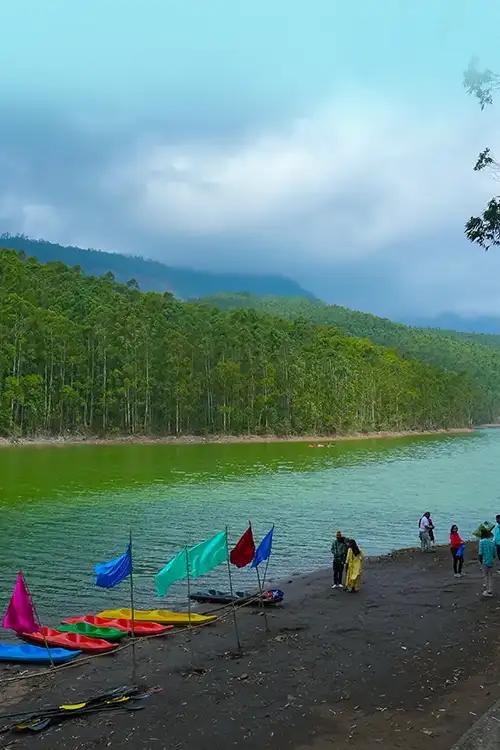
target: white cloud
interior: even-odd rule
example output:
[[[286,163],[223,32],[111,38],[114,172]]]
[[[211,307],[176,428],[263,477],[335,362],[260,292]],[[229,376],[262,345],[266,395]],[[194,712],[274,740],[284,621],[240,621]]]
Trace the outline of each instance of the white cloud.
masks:
[[[474,137],[469,123],[431,113],[396,111],[393,105],[371,101],[360,95],[361,106],[350,100],[341,101],[309,117],[295,121],[277,131],[257,134],[240,141],[215,146],[207,143],[150,143],[122,159],[106,174],[106,189],[118,194],[128,203],[138,225],[152,226],[159,232],[215,237],[249,233],[264,245],[276,247],[278,257],[292,248],[306,252],[309,259],[321,262],[376,254],[387,245],[425,235],[448,226],[457,226],[482,202],[490,186],[470,169],[477,151],[484,143],[479,132]]]

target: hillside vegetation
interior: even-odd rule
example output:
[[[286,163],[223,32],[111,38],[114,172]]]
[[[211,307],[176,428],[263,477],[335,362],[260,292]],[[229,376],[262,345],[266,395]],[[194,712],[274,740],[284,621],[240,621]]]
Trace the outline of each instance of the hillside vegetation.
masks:
[[[140,257],[71,246],[64,246],[42,240],[33,240],[21,235],[2,234],[0,238],[0,246],[24,252],[42,262],[60,261],[71,266],[80,266],[85,273],[96,276],[103,276],[110,271],[117,280],[124,283],[133,279],[143,291],[171,292],[182,299],[204,296],[223,291],[245,291],[262,295],[299,295],[314,298],[294,281],[285,277],[269,274],[260,275],[248,274],[213,273],[184,268],[172,267],[159,262]]]
[[[334,327],[276,317],[246,309],[226,312],[201,304],[181,303],[170,294],[144,293],[133,286],[118,284],[110,274],[98,279],[58,262],[44,265],[8,250],[0,252],[0,431],[3,435],[81,433],[101,434],[128,433],[167,434],[196,433],[325,433],[380,430],[416,430],[469,425],[481,404],[469,376],[441,372],[437,368],[401,357],[368,341],[346,336]]]
[[[223,310],[247,308],[293,320],[301,320],[323,325],[334,325],[345,334],[356,337],[367,338],[376,343],[396,350],[400,355],[422,361],[450,372],[467,373],[474,381],[480,392],[480,402],[474,418],[481,422],[492,422],[498,420],[500,413],[500,336],[488,334],[474,334],[425,328],[415,328],[365,313],[359,312],[338,305],[328,305],[318,300],[310,300],[298,297],[284,299],[272,296],[259,297],[247,294],[220,294],[202,300],[209,305],[215,305]]]

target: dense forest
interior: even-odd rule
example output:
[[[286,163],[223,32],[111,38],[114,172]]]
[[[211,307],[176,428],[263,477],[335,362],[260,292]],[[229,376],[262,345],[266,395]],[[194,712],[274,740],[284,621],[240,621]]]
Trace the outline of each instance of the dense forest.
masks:
[[[42,262],[59,261],[71,266],[79,265],[85,273],[95,276],[102,276],[109,272],[113,273],[116,280],[124,283],[134,278],[143,291],[171,292],[182,299],[204,296],[222,291],[247,291],[260,295],[277,295],[314,297],[292,280],[278,275],[262,274],[213,273],[169,266],[163,263],[136,256],[113,253],[92,249],[85,249],[73,246],[64,246],[43,240],[34,240],[22,235],[12,235],[5,233],[0,235],[0,247],[22,251]]]
[[[8,249],[0,253],[0,432],[5,435],[146,433],[150,434],[213,433],[327,433],[389,429],[422,429],[469,425],[477,416],[481,405],[476,388],[467,375],[443,372],[432,366],[400,357],[389,349],[344,334],[334,327],[301,320],[287,320],[244,308],[226,312],[206,305],[180,302],[168,293],[141,292],[134,281],[119,285],[110,273],[103,277],[86,277],[78,267],[70,268],[59,262],[44,264]]]
[[[422,361],[450,372],[467,373],[474,381],[480,393],[475,419],[484,422],[497,421],[500,416],[500,336],[488,334],[474,334],[425,328],[415,328],[369,314],[355,311],[338,305],[328,305],[320,301],[301,298],[258,297],[248,294],[219,294],[205,299],[205,304],[218,306],[221,310],[249,309],[294,320],[301,320],[322,325],[333,325],[345,334],[356,337],[368,338],[375,343],[395,349],[400,355]]]

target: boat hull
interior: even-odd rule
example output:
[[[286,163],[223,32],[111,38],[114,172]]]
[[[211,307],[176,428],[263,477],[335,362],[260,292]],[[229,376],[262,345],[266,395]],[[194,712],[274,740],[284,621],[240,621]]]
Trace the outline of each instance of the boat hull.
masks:
[[[195,613],[191,613],[191,618],[188,612],[178,612],[167,610],[134,610],[134,621],[139,621],[169,624],[178,627],[184,627],[189,625],[196,626],[208,624],[217,620],[216,616],[210,615],[203,615]],[[116,609],[114,610],[106,610],[98,613],[97,616],[103,618],[118,618],[131,619],[131,609]]]

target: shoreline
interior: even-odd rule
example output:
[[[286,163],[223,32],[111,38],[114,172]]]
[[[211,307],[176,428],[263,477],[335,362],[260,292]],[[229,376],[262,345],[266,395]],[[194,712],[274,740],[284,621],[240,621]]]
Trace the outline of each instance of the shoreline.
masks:
[[[412,437],[471,434],[477,431],[477,428],[464,428],[455,428],[415,431],[381,431],[365,433],[354,432],[331,435],[225,435],[216,434],[204,436],[194,435],[165,436],[129,435],[102,437],[78,435],[63,436],[40,436],[16,438],[0,437],[0,448],[32,446],[105,445],[181,445],[224,444],[309,443],[315,444],[368,440],[392,439]]]

